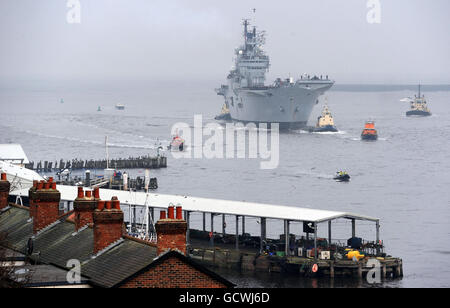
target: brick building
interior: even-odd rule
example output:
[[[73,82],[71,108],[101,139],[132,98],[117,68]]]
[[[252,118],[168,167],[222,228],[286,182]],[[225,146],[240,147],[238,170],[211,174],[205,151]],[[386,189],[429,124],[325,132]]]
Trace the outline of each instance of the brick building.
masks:
[[[123,214],[120,208],[120,203],[116,198],[106,201],[100,200],[99,190],[84,192],[82,188],[79,189],[78,196],[74,203],[74,211],[62,215],[58,215],[59,193],[51,180],[47,183],[35,182],[29,193],[30,208],[17,205],[0,203],[0,233],[7,233],[7,249],[16,253],[25,255],[33,264],[49,266],[65,271],[71,270],[71,260],[79,262],[81,269],[82,284],[102,288],[226,288],[235,287],[232,283],[202,266],[186,256],[186,223],[182,218],[182,207],[175,209],[170,207],[167,214],[163,212],[161,218],[156,225],[159,240],[157,245],[128,236],[124,233]],[[9,196],[1,188],[8,185],[2,181],[0,185],[0,201]]]

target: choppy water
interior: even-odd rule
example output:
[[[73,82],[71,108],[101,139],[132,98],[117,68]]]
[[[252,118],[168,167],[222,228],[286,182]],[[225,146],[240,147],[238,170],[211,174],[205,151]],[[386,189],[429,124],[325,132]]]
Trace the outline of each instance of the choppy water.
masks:
[[[398,100],[414,94],[413,90],[398,88],[388,92],[378,88],[376,92],[364,91],[332,91],[327,94],[329,105],[341,132],[336,134],[310,134],[300,131],[282,133],[280,139],[280,166],[274,170],[260,170],[258,160],[222,160],[192,159],[176,160],[169,157],[169,169],[152,171],[160,186],[159,192],[236,200],[241,200],[352,212],[381,218],[381,237],[385,241],[389,254],[403,258],[405,276],[402,281],[386,282],[384,286],[407,287],[450,287],[450,176],[449,150],[450,132],[450,92],[437,89],[426,93],[433,116],[429,118],[406,118],[405,113],[409,105]],[[24,83],[16,85],[2,85],[0,89],[0,143],[21,143],[31,160],[87,159],[104,157],[104,137],[109,135],[111,157],[125,157],[153,153],[156,140],[167,143],[172,125],[180,121],[192,124],[194,114],[202,114],[205,123],[210,122],[220,109],[222,100],[213,93],[214,83],[179,83],[175,85],[163,84],[125,83],[113,85],[87,85]],[[221,272],[241,286],[295,287],[300,286],[330,286],[330,282],[301,280],[291,277],[258,275],[244,276],[231,272]],[[364,124],[367,119],[375,119],[381,139],[373,143],[361,142],[359,137]],[[334,183],[332,174],[341,169],[349,172],[353,177],[350,184]],[[345,240],[351,235],[350,224],[339,222],[336,235]],[[374,240],[375,227],[363,222],[357,232]],[[270,222],[267,233],[275,238],[281,232],[281,223]],[[257,233],[257,222],[249,220],[247,229]],[[353,281],[336,282],[335,286],[356,286]],[[116,103],[126,104],[126,110],[121,112],[114,109]],[[319,235],[326,236],[327,228],[319,226]],[[322,109],[319,105],[310,119],[315,119]],[[97,106],[102,106],[103,112],[97,112]],[[134,175],[144,175],[140,169]],[[201,217],[193,217],[198,224]]]

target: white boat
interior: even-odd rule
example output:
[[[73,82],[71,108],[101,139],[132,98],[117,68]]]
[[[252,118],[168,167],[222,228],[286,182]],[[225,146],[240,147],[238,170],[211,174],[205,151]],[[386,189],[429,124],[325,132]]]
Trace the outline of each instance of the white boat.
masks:
[[[125,105],[121,104],[116,104],[115,108],[118,110],[125,110]]]

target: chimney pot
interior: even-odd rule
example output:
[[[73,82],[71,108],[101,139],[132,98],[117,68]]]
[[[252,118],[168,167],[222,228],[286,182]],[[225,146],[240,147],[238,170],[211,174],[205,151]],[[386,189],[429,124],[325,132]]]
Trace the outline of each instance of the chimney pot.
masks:
[[[1,173],[1,180],[3,181],[7,181],[7,174],[5,173]]]
[[[49,177],[49,178],[48,182],[51,183],[53,182],[54,178],[53,177]]]
[[[161,211],[160,214],[160,218],[161,220],[166,219],[166,211]]]
[[[44,189],[46,190],[50,189],[50,183],[46,182],[44,185]]]
[[[105,207],[105,201],[99,200],[98,203],[98,207],[96,208],[100,211],[103,211]]]
[[[41,182],[39,182],[37,186],[37,190],[42,190],[44,186],[44,184],[42,180]]]
[[[51,188],[52,190],[56,190],[56,183],[54,182],[51,183]]]
[[[85,193],[85,197],[90,199],[91,197],[92,199],[92,192],[89,190],[88,189]]]
[[[171,219],[175,219],[174,214],[174,206],[169,206],[168,211],[168,218]]]
[[[80,199],[84,197],[84,192],[82,187],[78,187],[78,197],[76,197]]]
[[[105,204],[106,210],[111,210],[112,208],[112,201],[106,201]]]
[[[99,189],[98,187],[94,189],[94,198],[97,200],[101,199],[100,198],[100,194]]]
[[[120,205],[120,201],[118,200],[113,200],[112,202],[114,211],[115,210],[119,210],[119,211],[121,210]]]
[[[180,206],[176,208],[176,219],[178,220],[182,220],[183,218],[182,211],[182,207]]]

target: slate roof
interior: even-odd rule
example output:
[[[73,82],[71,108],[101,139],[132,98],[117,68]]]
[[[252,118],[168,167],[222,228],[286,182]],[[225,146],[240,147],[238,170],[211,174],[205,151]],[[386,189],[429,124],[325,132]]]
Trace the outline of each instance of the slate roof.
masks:
[[[68,270],[67,262],[75,258],[81,262],[81,275],[89,279],[90,284],[99,287],[109,288],[118,286],[123,281],[145,270],[154,263],[161,261],[162,255],[157,260],[157,248],[141,241],[125,237],[121,243],[95,256],[93,254],[93,228],[86,228],[76,233],[73,223],[62,217],[58,223],[34,236],[32,259],[37,262],[58,267],[63,270]],[[26,254],[29,240],[33,235],[32,222],[29,218],[29,212],[27,208],[16,206],[12,206],[6,210],[0,213],[0,233],[5,232],[7,236],[7,247],[21,253]],[[205,273],[229,286],[234,285],[186,257],[182,256],[184,260],[199,270]],[[175,254],[182,255],[176,251]]]

